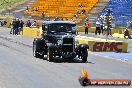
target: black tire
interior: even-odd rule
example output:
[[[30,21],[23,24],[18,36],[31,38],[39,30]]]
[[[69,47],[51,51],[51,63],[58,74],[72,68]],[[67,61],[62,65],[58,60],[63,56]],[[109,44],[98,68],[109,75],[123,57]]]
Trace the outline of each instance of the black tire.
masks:
[[[84,51],[81,56],[82,60],[82,63],[86,63],[87,62],[88,52],[89,51],[85,50]]]
[[[38,54],[36,49],[36,45],[33,45],[33,56],[37,58],[43,58],[45,56],[43,55]]]
[[[36,50],[36,46],[34,44],[33,46],[33,56],[37,58],[39,57],[39,55]]]
[[[47,55],[47,61],[52,62],[53,60],[53,54],[51,50],[49,49],[48,48]]]

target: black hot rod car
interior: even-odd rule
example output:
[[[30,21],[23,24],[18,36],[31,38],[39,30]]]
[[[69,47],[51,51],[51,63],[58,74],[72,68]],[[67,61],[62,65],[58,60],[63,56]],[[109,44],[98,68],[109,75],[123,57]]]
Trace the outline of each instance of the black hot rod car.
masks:
[[[65,21],[44,21],[42,25],[42,32],[41,36],[43,37],[39,38],[34,38],[33,45],[33,55],[34,57],[43,58],[45,54],[46,56],[47,54],[47,60],[50,62],[57,57],[64,59],[68,59],[70,60],[76,58],[82,59],[82,61],[84,64],[87,60],[88,55],[88,51],[87,51],[89,47],[87,44],[80,44],[75,42],[76,27],[76,23],[75,22]]]

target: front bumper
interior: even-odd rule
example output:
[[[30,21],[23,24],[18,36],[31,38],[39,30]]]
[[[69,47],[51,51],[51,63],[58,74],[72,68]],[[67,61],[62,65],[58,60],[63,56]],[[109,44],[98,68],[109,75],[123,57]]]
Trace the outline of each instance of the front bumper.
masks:
[[[76,53],[74,52],[63,52],[62,54],[62,58],[67,58],[65,59],[74,58],[76,57]]]

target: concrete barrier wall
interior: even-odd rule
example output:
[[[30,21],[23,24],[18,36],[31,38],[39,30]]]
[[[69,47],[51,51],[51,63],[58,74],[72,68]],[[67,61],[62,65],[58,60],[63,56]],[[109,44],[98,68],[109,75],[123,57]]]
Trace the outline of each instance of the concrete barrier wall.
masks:
[[[83,37],[79,36],[80,37],[76,37],[76,41],[77,41],[81,44],[88,44],[89,46],[89,51],[102,52],[127,52],[128,47],[128,43],[126,42],[121,41],[111,40],[105,41],[107,40],[99,38],[95,38],[89,37],[91,38],[87,37]]]
[[[115,33],[111,36],[119,38],[124,38],[124,34]]]
[[[24,27],[23,29],[23,33],[21,33],[22,35],[28,37],[33,38],[40,37],[42,32],[41,33],[41,28],[31,27]]]
[[[85,27],[83,26],[78,26],[78,27],[77,31],[80,32],[85,32]],[[95,31],[95,27],[91,27],[90,29],[89,27],[89,32],[94,33]]]

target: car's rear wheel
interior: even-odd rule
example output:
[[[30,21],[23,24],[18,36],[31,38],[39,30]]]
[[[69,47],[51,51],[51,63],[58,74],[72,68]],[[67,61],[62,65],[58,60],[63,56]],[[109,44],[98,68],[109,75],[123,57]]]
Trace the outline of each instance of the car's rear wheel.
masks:
[[[47,59],[49,62],[53,61],[53,53],[49,48],[47,54]]]
[[[84,51],[81,56],[82,60],[82,64],[83,63],[87,62],[88,53],[87,50],[84,50]]]

